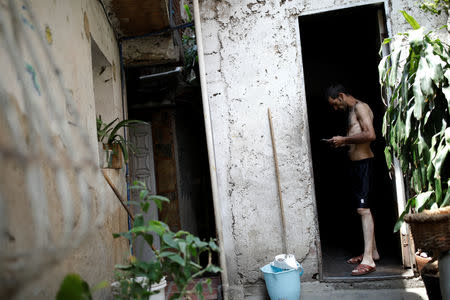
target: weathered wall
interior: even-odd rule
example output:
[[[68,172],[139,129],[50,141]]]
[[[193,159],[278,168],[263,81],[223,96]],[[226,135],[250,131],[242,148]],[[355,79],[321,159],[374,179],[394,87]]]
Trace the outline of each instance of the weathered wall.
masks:
[[[124,40],[122,44],[124,64],[128,67],[170,64],[175,64],[179,62],[180,54],[180,47],[174,44],[173,34],[167,34],[163,35],[159,35],[136,39]]]
[[[81,119],[78,124],[72,123],[71,108],[67,107],[66,116],[72,130],[87,130],[91,144],[97,148],[96,129],[96,108],[94,96],[91,50],[93,39],[110,64],[110,89],[109,110],[101,112],[104,119],[109,120],[123,116],[122,105],[119,51],[117,41],[98,1],[90,0],[73,1],[69,0],[61,1],[30,1],[42,32],[48,27],[47,36],[53,56],[65,79],[65,87],[73,97],[76,107],[80,113]],[[121,262],[127,256],[128,242],[112,239],[112,233],[127,230],[127,216],[105,180],[98,185],[90,185],[90,191],[98,197],[103,194],[109,207],[104,223],[94,229],[80,248],[73,251],[57,266],[44,269],[39,273],[39,278],[24,288],[19,296],[20,299],[53,299],[58,287],[64,276],[70,272],[78,273],[92,285],[113,278],[114,265]],[[2,192],[6,190],[5,199],[13,199],[15,204],[7,209],[10,220],[18,222],[18,226],[9,228],[16,241],[23,241],[26,246],[26,235],[32,233],[33,225],[29,212],[29,202],[25,198],[22,174],[13,165],[3,166],[1,176]],[[16,74],[4,46],[4,38],[0,31],[0,64],[2,68],[1,82],[2,92],[8,94],[11,99],[20,99],[22,95],[19,91]],[[58,202],[54,199],[49,202],[51,227],[60,230],[63,220]],[[108,170],[108,174],[123,196],[126,197],[125,167],[120,170]],[[46,76],[36,78],[41,85],[44,80],[54,80],[50,68],[43,70]],[[96,297],[109,298],[109,289],[97,293]],[[16,178],[16,184],[5,187],[8,182],[5,177]],[[1,0],[0,9],[7,13],[7,1]],[[47,188],[54,189],[54,183],[49,179]],[[39,58],[45,61],[42,51],[36,53]],[[56,87],[56,81],[48,82],[51,88]],[[25,17],[25,7],[18,1]],[[79,147],[68,151],[84,151]],[[21,21],[26,22],[28,18],[24,17]],[[2,136],[9,133],[1,132]],[[99,157],[94,157],[95,162]],[[29,30],[35,30],[30,26]]]
[[[291,0],[287,1],[239,0],[207,1],[202,0],[200,7],[208,97],[211,113],[218,181],[219,199],[223,221],[224,244],[232,299],[241,299],[250,292],[250,287],[261,282],[262,275],[258,268],[273,260],[276,254],[282,253],[282,229],[270,135],[267,109],[271,108],[277,147],[287,230],[287,250],[302,262],[305,272],[302,280],[311,280],[313,274],[319,272],[318,225],[316,213],[310,155],[308,125],[304,92],[302,62],[297,19],[300,15],[371,3],[376,1],[311,1]],[[431,18],[421,13],[407,0],[386,2],[388,25],[396,32],[409,28],[397,10],[404,9],[412,13],[421,24],[432,22],[445,23],[444,19]]]

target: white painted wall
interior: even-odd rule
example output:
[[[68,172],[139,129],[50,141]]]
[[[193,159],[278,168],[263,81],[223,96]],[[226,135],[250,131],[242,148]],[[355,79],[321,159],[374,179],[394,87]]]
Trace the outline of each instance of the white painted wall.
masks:
[[[204,1],[200,2],[200,9],[208,98],[210,107],[219,194],[223,224],[224,245],[228,271],[231,299],[241,299],[252,292],[251,287],[261,283],[262,274],[258,268],[273,260],[274,256],[282,252],[281,223],[267,112],[271,108],[275,131],[287,228],[288,252],[294,253],[297,259],[302,262],[305,272],[302,280],[309,281],[314,273],[319,272],[317,243],[319,239],[310,155],[308,126],[297,18],[301,15],[372,3],[376,1],[329,0],[316,1],[289,0],[285,1],[241,0]],[[395,33],[409,28],[398,10],[406,10],[422,24],[445,24],[447,17],[434,18],[420,12],[412,1],[391,0],[385,3],[388,25]]]

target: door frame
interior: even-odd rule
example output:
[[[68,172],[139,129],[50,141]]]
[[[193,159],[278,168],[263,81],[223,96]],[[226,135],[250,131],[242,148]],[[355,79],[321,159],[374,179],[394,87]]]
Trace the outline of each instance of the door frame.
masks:
[[[300,88],[300,94],[304,101],[301,101],[303,112],[303,120],[305,120],[305,128],[306,140],[308,141],[307,148],[307,152],[309,160],[309,170],[312,181],[312,192],[311,194],[314,206],[314,211],[317,231],[316,244],[318,260],[319,274],[320,280],[323,280],[323,263],[320,234],[318,219],[317,203],[312,157],[310,132],[306,96],[302,51],[299,22],[299,18],[303,16],[312,15],[345,9],[370,5],[380,5],[378,16],[380,32],[392,37],[392,31],[391,24],[387,22],[390,18],[388,6],[388,0],[381,1],[379,0],[372,0],[368,1],[362,1],[348,4],[310,10],[301,13],[296,19],[296,25],[295,23],[297,49],[299,54],[299,58],[302,64],[299,68],[300,80],[303,84]],[[415,261],[414,258],[414,248],[410,232],[409,227],[404,223],[401,229],[400,238],[402,257],[402,263],[405,268],[411,267]],[[394,163],[394,167],[395,197],[397,201],[398,211],[399,216],[406,204],[406,195],[405,190],[404,177],[397,161],[397,164]],[[389,47],[383,53],[389,54]],[[380,37],[380,42],[384,39]],[[380,20],[380,11],[382,18]]]
[[[400,240],[403,266],[410,268],[415,264],[415,251],[410,229],[405,221],[400,228]],[[399,161],[395,156],[393,159],[393,179],[395,182],[395,188],[397,201],[398,215],[399,217],[401,215],[405,208],[407,201],[404,178],[405,177],[401,169]],[[378,9],[378,18],[380,37],[380,41],[382,41],[389,36],[393,35],[385,29],[385,24],[387,23],[382,10]],[[389,55],[390,49],[388,44],[382,44],[382,51],[383,57]],[[389,93],[383,88],[382,92],[389,97]]]

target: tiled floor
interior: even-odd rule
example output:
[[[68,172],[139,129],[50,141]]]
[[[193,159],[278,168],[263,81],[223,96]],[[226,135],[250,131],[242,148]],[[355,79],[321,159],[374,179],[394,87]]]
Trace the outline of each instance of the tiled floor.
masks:
[[[205,300],[210,300],[221,299],[221,294],[220,296],[221,291],[219,289],[219,285],[221,285],[221,282],[220,277],[216,276],[218,277],[210,277],[211,279],[211,286],[212,292],[210,293],[208,288],[206,284],[203,284],[203,295]],[[177,290],[177,288],[174,282],[169,281],[166,287],[165,291],[166,299],[170,299],[170,298]],[[188,286],[188,289],[192,289],[199,281],[204,280],[200,278],[201,279],[197,279],[192,283]],[[191,295],[190,299],[192,300],[196,300],[200,299],[195,295]]]

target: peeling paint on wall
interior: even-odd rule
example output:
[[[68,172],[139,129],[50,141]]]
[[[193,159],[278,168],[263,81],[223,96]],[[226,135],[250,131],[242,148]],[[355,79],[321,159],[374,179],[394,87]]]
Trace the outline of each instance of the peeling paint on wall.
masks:
[[[41,95],[39,83],[38,84],[36,72],[34,68],[31,65],[27,64],[26,65],[26,71],[30,74],[34,89],[35,89],[39,96]]]
[[[32,30],[34,30],[35,29],[33,24],[31,24],[31,23],[25,15],[21,15],[21,19],[24,24]],[[26,11],[27,9],[28,8],[24,5],[22,5],[22,10]]]
[[[50,46],[53,42],[53,39],[51,30],[49,26],[47,24],[45,27],[45,33],[46,39],[49,45],[50,43]]]

